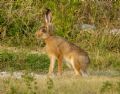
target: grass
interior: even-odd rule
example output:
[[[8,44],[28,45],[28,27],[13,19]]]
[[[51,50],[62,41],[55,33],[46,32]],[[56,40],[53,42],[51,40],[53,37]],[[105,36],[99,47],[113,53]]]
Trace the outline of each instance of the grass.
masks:
[[[70,77],[66,76],[62,77],[49,78],[45,77],[46,78],[41,78],[35,79],[33,76],[32,81],[30,78],[26,78],[18,79],[11,78],[1,79],[0,77],[0,83],[1,81],[0,88],[0,93],[3,94],[36,94],[57,94],[55,93],[60,94],[93,94],[119,94],[120,92],[120,88],[119,84],[120,84],[119,78],[115,77],[108,77],[110,78],[103,76],[99,77],[94,75],[87,78],[82,78]]]
[[[1,71],[6,70],[14,70],[12,71],[19,70],[25,70],[40,72],[44,72],[48,71],[49,63],[49,59],[46,54],[42,54],[41,51],[37,51],[28,49],[25,49],[21,48],[23,49],[11,47],[6,48],[2,47],[1,46],[0,55],[1,53],[1,58],[0,67]],[[119,60],[120,55],[118,51],[118,53],[114,52],[106,51],[104,53],[104,50],[100,50],[96,49],[95,52],[89,52],[90,60],[91,58],[91,63],[89,68],[93,70],[104,70],[102,71],[111,70],[120,71],[120,58]],[[66,67],[64,64],[64,68],[66,69]]]
[[[110,3],[99,1],[100,2],[88,1],[83,2],[78,0],[70,0],[72,1],[66,0],[58,1],[52,0],[48,1],[48,0],[41,1],[37,0],[28,0],[24,1],[20,0],[15,1],[13,0],[9,1],[1,0],[0,3],[1,3],[0,10],[0,33],[3,32],[3,33],[6,32],[5,34],[0,35],[1,40],[2,44],[5,44],[11,46],[17,46],[32,47],[33,45],[37,45],[39,44],[40,46],[42,45],[38,43],[36,41],[34,38],[34,33],[43,23],[44,22],[43,15],[44,12],[46,7],[51,9],[53,13],[53,21],[52,19],[53,24],[55,27],[54,33],[57,35],[67,38],[70,40],[79,40],[75,38],[78,33],[78,36],[81,28],[79,27],[83,24],[93,24],[95,25],[97,30],[99,31],[100,29],[100,33],[106,29],[115,29],[113,28],[119,29],[119,16],[120,10],[119,8],[120,4],[119,0],[118,0],[115,2],[108,2]],[[99,44],[96,44],[97,46],[104,47],[104,45],[100,45],[100,44],[98,41]],[[87,36],[82,36],[85,38],[81,39],[88,38],[89,40],[89,35]],[[103,44],[104,43],[105,44],[106,42],[103,38],[102,43]],[[85,42],[84,42],[85,44],[87,43]],[[110,46],[111,47],[112,43]]]
[[[49,62],[47,55],[42,53],[40,49],[40,51],[36,51],[36,49],[30,48],[13,47],[1,46],[0,53],[1,58],[0,67],[1,71],[12,71],[10,72],[17,71],[27,71],[27,74],[25,73],[20,80],[12,77],[4,78],[0,78],[0,94],[57,94],[106,94],[119,94],[120,92],[120,80],[119,82],[120,76],[120,66],[119,62],[120,62],[119,56],[120,58],[120,53],[116,51],[107,50],[103,48],[99,49],[95,46],[93,49],[90,47],[86,48],[89,50],[89,55],[91,59],[91,63],[89,69],[90,76],[87,78],[83,78],[75,77],[74,74],[70,74],[70,72],[66,73],[67,69],[65,65],[63,75],[62,77],[58,77],[48,78],[42,75],[41,74],[42,73],[47,74],[48,70]],[[35,78],[35,77],[28,74],[31,72],[39,73],[41,76],[39,78]],[[83,44],[82,47],[84,46]]]
[[[1,59],[0,66],[1,71],[5,71],[6,70],[11,71],[9,70],[13,71],[26,70],[40,72],[44,70],[44,72],[48,69],[49,61],[48,57],[45,55],[44,54],[40,55],[36,54],[20,53],[3,52],[2,52],[1,55],[2,55]]]

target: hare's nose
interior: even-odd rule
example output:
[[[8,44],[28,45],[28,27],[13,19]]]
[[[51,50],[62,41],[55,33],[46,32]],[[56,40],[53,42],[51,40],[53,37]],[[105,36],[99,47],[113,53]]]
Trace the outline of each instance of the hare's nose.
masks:
[[[39,36],[38,35],[38,32],[35,32],[35,37]]]

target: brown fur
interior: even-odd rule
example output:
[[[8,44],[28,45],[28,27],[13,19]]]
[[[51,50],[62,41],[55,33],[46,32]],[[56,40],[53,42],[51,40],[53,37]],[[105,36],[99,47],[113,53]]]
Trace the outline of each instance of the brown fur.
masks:
[[[41,38],[45,41],[46,47],[45,46],[46,50],[46,51],[50,59],[50,61],[49,74],[53,73],[54,63],[55,63],[55,59],[57,59],[58,63],[58,74],[61,75],[62,73],[62,63],[64,58],[67,62],[69,62],[71,66],[72,66],[74,70],[76,75],[80,75],[80,74],[84,76],[85,74],[86,76],[86,71],[87,67],[90,62],[88,55],[84,50],[73,44],[69,42],[63,38],[59,37],[60,36],[55,36],[51,35],[48,31],[51,31],[47,29],[49,29],[48,27],[50,26],[43,26],[45,27],[41,27],[35,34],[35,35],[37,38]],[[50,15],[45,15],[48,16]]]

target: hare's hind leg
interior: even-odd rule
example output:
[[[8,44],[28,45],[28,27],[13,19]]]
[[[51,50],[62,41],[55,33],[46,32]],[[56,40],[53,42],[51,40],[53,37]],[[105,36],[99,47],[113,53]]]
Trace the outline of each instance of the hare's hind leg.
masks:
[[[82,76],[84,77],[88,77],[88,74],[86,70],[80,70]]]
[[[78,60],[73,59],[72,61],[71,59],[71,63],[75,73],[75,75],[80,75],[80,65],[78,61]]]
[[[62,75],[62,64],[63,60],[62,56],[59,56],[58,59],[58,75]]]
[[[87,64],[85,64],[81,66],[80,72],[83,77],[87,77],[88,75],[87,68]]]

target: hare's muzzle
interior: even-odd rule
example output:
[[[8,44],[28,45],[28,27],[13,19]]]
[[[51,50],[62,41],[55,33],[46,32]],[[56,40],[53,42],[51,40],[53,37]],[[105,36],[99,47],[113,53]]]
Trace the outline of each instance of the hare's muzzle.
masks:
[[[42,33],[41,35],[41,32],[37,31],[35,32],[35,36],[37,39],[41,37]]]

